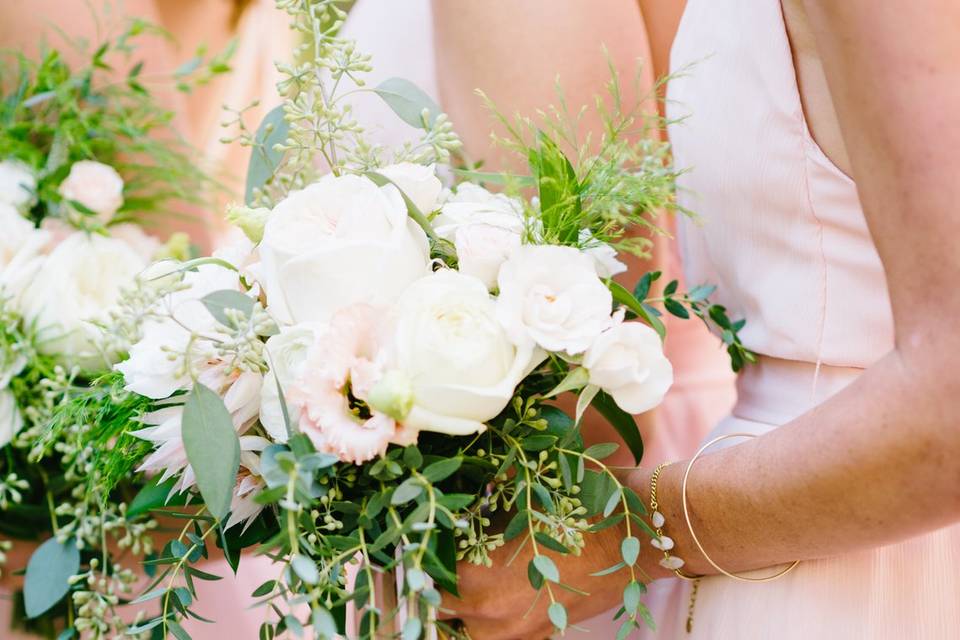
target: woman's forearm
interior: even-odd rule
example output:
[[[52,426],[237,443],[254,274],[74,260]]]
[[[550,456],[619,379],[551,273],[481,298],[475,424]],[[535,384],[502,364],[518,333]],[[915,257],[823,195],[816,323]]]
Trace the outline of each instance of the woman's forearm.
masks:
[[[688,493],[692,525],[703,546],[718,565],[729,571],[740,571],[792,561],[831,556],[895,542],[960,520],[960,430],[956,429],[960,415],[952,382],[937,381],[929,364],[930,375],[904,364],[904,356],[896,350],[872,367],[847,388],[803,416],[763,436],[700,457],[689,476]],[[678,462],[664,469],[659,482],[658,499],[667,522],[665,533],[677,542],[675,554],[687,560],[689,572],[707,574],[717,573],[698,551],[685,524],[681,502],[681,482],[687,461]],[[631,484],[648,496],[650,473],[648,469],[631,473]]]

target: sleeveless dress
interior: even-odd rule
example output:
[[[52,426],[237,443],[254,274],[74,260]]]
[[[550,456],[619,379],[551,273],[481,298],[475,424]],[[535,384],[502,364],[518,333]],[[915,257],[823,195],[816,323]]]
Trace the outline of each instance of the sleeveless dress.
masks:
[[[691,169],[683,178],[681,204],[701,215],[700,223],[683,221],[680,240],[688,281],[717,283],[717,297],[735,316],[748,319],[742,341],[760,356],[758,364],[747,368],[737,381],[738,400],[730,416],[721,421],[710,437],[731,432],[765,433],[801,415],[849,384],[866,368],[892,349],[894,333],[885,275],[867,227],[854,182],[829,160],[810,135],[803,115],[791,53],[779,0],[689,0],[670,59],[675,71],[687,71],[669,83],[669,116],[680,120],[669,128],[678,166]],[[750,584],[716,576],[702,580],[696,602],[692,634],[685,633],[689,584],[672,580],[673,594],[656,602],[659,638],[764,639],[947,639],[960,635],[960,524],[895,544],[823,560],[802,562],[792,573],[772,583]]]

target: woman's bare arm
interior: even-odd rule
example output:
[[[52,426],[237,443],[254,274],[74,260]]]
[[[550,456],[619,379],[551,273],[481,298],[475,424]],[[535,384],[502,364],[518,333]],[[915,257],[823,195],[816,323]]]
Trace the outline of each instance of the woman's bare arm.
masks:
[[[434,0],[433,7],[440,100],[464,141],[466,151],[471,160],[485,160],[486,166],[501,169],[518,168],[523,160],[491,144],[489,135],[495,123],[475,92],[478,87],[488,94],[504,113],[533,116],[537,110],[557,101],[553,88],[558,75],[571,108],[592,104],[595,96],[604,90],[603,84],[609,75],[603,47],[607,47],[611,59],[624,78],[629,78],[639,61],[650,59],[641,15],[634,0],[607,0],[601,3],[543,0],[464,0],[456,2]],[[583,124],[584,131],[600,131],[600,121],[591,113]],[[648,90],[652,82],[652,73],[646,68],[641,91]],[[640,96],[626,94],[624,99],[627,104]]]
[[[805,0],[820,48],[867,219],[887,274],[896,332],[895,350],[870,367],[855,383],[809,413],[764,436],[703,457],[692,472],[689,492],[695,530],[719,565],[734,571],[839,554],[895,542],[960,520],[960,379],[954,373],[955,354],[960,352],[960,292],[960,255],[953,243],[960,233],[956,202],[960,202],[960,123],[955,119],[960,107],[960,6],[947,0],[878,4],[869,0]],[[517,574],[515,588],[504,588],[509,572],[485,579],[481,571],[466,572],[463,602],[453,602],[481,632],[477,637],[534,637],[550,628],[543,618],[515,615],[534,595]],[[593,599],[567,595],[571,621],[602,609],[597,599],[613,607],[620,592],[616,573],[601,584],[588,578],[588,573],[617,561],[616,540],[623,533],[608,529],[581,559],[564,559],[564,579],[594,589]],[[693,545],[682,520],[679,485],[685,462],[668,466],[661,478],[659,496],[669,532],[692,572],[713,573]],[[649,482],[649,470],[632,472],[631,483],[645,495]],[[653,576],[665,575],[649,547],[644,563]]]
[[[905,7],[859,0],[840,3],[806,0],[868,223],[885,268],[895,323],[896,348],[845,390],[806,415],[760,439],[705,457],[692,474],[690,493],[696,529],[721,565],[733,569],[763,566],[798,558],[822,557],[896,541],[958,521],[960,513],[960,380],[953,374],[955,353],[960,352],[960,297],[955,284],[960,276],[960,255],[953,241],[960,233],[956,204],[960,199],[960,125],[954,117],[960,107],[960,6],[948,0],[928,0]],[[666,484],[675,531],[696,571],[710,570],[688,544],[678,509],[680,465],[673,466]]]

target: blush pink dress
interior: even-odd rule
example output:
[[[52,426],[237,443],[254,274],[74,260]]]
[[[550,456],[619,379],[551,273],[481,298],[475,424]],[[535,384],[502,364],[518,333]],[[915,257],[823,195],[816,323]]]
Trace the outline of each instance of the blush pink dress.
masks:
[[[675,71],[693,65],[669,84],[670,117],[683,119],[670,127],[678,166],[690,168],[682,182],[682,204],[702,215],[701,223],[683,223],[680,239],[687,279],[716,283],[718,299],[747,322],[743,342],[761,357],[737,379],[738,400],[730,416],[721,421],[711,436],[733,432],[764,433],[797,417],[841,389],[892,348],[894,332],[884,272],[867,227],[854,182],[828,159],[810,135],[805,121],[779,0],[689,0],[671,55]],[[690,637],[685,630],[689,585],[667,580],[672,592],[653,600],[660,638],[878,640],[912,638],[935,640],[960,637],[960,526],[953,526],[900,543],[824,560],[802,562],[796,570],[774,583],[750,584],[716,576],[701,581]]]

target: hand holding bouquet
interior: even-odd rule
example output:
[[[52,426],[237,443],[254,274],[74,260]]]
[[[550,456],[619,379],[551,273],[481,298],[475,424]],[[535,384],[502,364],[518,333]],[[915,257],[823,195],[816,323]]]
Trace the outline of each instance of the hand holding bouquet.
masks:
[[[625,634],[647,621],[636,564],[642,538],[655,536],[640,500],[603,461],[617,445],[584,446],[578,429],[584,411],[592,405],[611,422],[639,462],[643,447],[633,416],[659,405],[673,378],[660,344],[665,330],[648,294],[659,273],[647,274],[632,293],[610,278],[623,270],[617,251],[644,253],[650,241],[626,234],[635,226],[656,230],[654,215],[673,206],[673,172],[664,145],[649,136],[626,138],[650,126],[638,107],[624,108],[615,77],[603,113],[608,131],[599,141],[578,141],[574,125],[563,117],[508,123],[509,143],[529,160],[529,176],[486,174],[452,165],[459,143],[444,115],[422,92],[399,78],[368,89],[362,81],[369,59],[334,34],[343,13],[329,0],[278,0],[306,40],[302,64],[281,65],[283,101],[253,134],[241,125],[240,141],[253,147],[246,202],[228,213],[250,241],[192,261],[160,261],[141,274],[114,321],[137,335],[117,369],[133,405],[147,407],[129,434],[152,444],[143,459],[122,448],[103,452],[100,491],[136,469],[154,476],[138,503],[160,509],[172,496],[189,496],[182,533],[151,562],[160,572],[140,600],[160,600],[160,613],[130,630],[187,636],[178,619],[196,615],[194,581],[216,578],[192,566],[214,541],[235,565],[242,549],[255,545],[277,563],[277,575],[254,592],[276,615],[259,630],[264,639],[311,625],[316,638],[398,632],[405,638],[432,637],[436,629],[457,633],[437,617],[441,589],[456,594],[456,561],[491,565],[490,551],[519,536],[533,549],[528,578],[551,602],[548,615],[559,631],[567,627],[567,612],[553,594],[564,582],[555,554],[577,554],[601,528],[622,527],[622,561],[608,570],[625,573]],[[405,121],[422,129],[422,142],[388,150],[369,144],[342,97],[365,92],[377,94]],[[671,282],[660,299],[675,316],[697,315],[722,327],[736,367],[748,358],[722,308],[708,304],[709,286],[680,296]],[[553,402],[567,392],[579,396],[574,416],[565,415]],[[510,514],[505,529],[493,525],[494,512]],[[450,190],[440,176],[461,178]]]

